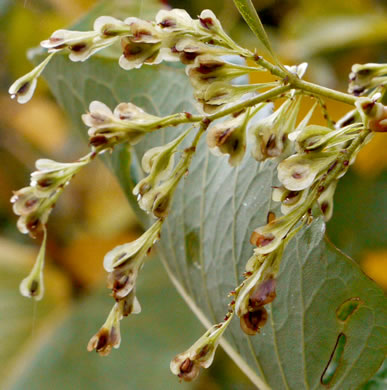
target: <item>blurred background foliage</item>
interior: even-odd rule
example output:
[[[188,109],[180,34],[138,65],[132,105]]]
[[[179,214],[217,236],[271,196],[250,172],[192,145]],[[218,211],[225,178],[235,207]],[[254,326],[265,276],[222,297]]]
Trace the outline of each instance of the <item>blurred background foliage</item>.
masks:
[[[87,147],[50,95],[45,82],[39,82],[37,94],[27,105],[19,106],[8,98],[7,90],[12,81],[32,68],[26,57],[27,50],[49,36],[56,29],[70,25],[97,2],[93,0],[0,0],[0,293],[0,387],[14,389],[127,389],[252,389],[250,383],[224,354],[219,354],[213,367],[194,385],[179,385],[168,369],[170,358],[190,345],[202,332],[202,327],[174,290],[157,260],[150,262],[140,282],[139,294],[143,307],[143,313],[124,322],[122,348],[104,359],[86,352],[87,340],[102,324],[111,304],[104,289],[105,275],[102,265],[103,254],[116,245],[132,240],[142,232],[116,180],[100,160],[81,173],[63,195],[50,220],[46,282],[46,295],[43,301],[34,303],[19,296],[18,284],[28,272],[37,253],[36,244],[17,231],[9,200],[13,191],[27,185],[35,160],[42,157],[52,158],[59,161],[72,161],[86,152]],[[383,0],[254,0],[255,5],[283,62],[290,64],[309,61],[308,79],[333,88],[346,89],[348,74],[353,63],[387,62],[387,3]],[[387,136],[378,133],[371,143],[363,149],[351,171],[341,180],[336,196],[334,217],[328,226],[328,236],[338,247],[358,261],[367,274],[387,290],[387,154]],[[231,0],[212,0],[210,6],[237,42],[255,48],[257,43],[240,18]],[[170,0],[169,5],[187,9],[193,16],[209,6],[208,0]],[[327,101],[333,119],[337,120],[348,108],[338,103]],[[315,112],[314,122],[323,124],[322,113]],[[380,381],[372,381],[366,389],[376,389]],[[267,76],[258,75],[254,82],[267,81]],[[305,101],[302,110],[307,111],[312,102]],[[155,324],[159,325],[157,332],[148,324]]]

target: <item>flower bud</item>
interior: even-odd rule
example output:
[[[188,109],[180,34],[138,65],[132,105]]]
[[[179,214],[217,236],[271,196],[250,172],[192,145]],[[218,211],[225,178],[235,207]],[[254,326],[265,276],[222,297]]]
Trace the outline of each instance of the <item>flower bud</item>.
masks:
[[[95,21],[93,27],[94,31],[98,33],[101,36],[105,38],[109,38],[111,37],[129,34],[131,31],[129,24],[111,16],[99,16]]]
[[[137,69],[141,67],[144,63],[151,64],[156,64],[162,61],[156,61],[157,56],[159,53],[161,47],[160,43],[151,44],[145,43],[141,43],[133,42],[130,38],[126,37],[121,39],[121,43],[123,54],[119,59],[119,63],[120,67],[126,70]]]
[[[349,76],[350,81],[349,84],[348,92],[353,94],[356,96],[363,95],[369,93],[371,89],[380,86],[385,86],[387,83],[387,64],[368,63],[363,65],[358,64],[352,65],[352,71]]]
[[[87,350],[90,352],[94,350],[102,356],[107,356],[110,352],[112,348],[119,348],[121,342],[120,327],[120,321],[123,315],[122,312],[124,302],[119,302],[114,305],[108,317],[103,325],[100,329],[90,340],[87,346]]]
[[[31,187],[26,187],[14,192],[14,194],[11,199],[11,203],[13,203],[13,210],[15,214],[20,216],[17,222],[17,226],[20,232],[24,234],[29,233],[31,237],[35,238],[42,232],[47,221],[53,205],[55,202],[61,190],[52,191],[44,196],[38,193],[35,188],[30,186]]]
[[[368,129],[375,132],[387,132],[387,107],[380,103],[370,98],[358,98],[355,105],[362,119],[363,123],[366,127]]]
[[[324,217],[324,219],[327,223],[331,218],[333,213],[333,199],[335,191],[338,182],[339,181],[335,180],[322,192],[317,201],[320,207]]]
[[[228,326],[232,318],[232,314],[230,314],[224,322],[214,325],[186,351],[178,355],[171,361],[170,368],[172,373],[185,381],[191,381],[197,377],[201,368],[207,368],[212,364],[216,350],[220,340],[220,338]]]
[[[190,16],[185,10],[181,9],[173,9],[171,10],[160,10],[157,14],[155,18],[156,23],[160,29],[169,32],[191,32],[197,30],[194,22]]]
[[[124,317],[128,316],[131,314],[139,314],[141,311],[141,307],[139,302],[136,296],[136,289],[135,286],[125,298],[123,302],[123,306],[122,313]]]
[[[167,144],[150,149],[143,155],[142,162],[142,167],[145,172],[150,174],[140,181],[133,190],[133,195],[141,197],[143,196],[162,180],[167,179],[170,175],[174,166],[174,155],[177,148],[193,128],[191,127],[178,137]]]
[[[138,107],[131,103],[121,103],[115,108],[114,113],[104,104],[97,101],[92,101],[89,107],[89,113],[82,115],[82,119],[85,124],[91,128],[88,131],[90,139],[90,144],[96,148],[105,149],[110,148],[119,143],[127,141],[132,145],[138,143],[146,133],[162,126],[164,119],[148,114]]]
[[[60,187],[66,186],[73,176],[84,166],[90,162],[90,154],[84,158],[74,163],[61,163],[48,159],[41,159],[37,160],[36,165],[37,170],[31,174],[31,184],[36,190],[38,194],[44,195],[51,191],[58,189]]]
[[[258,84],[238,85],[233,85],[222,81],[218,81],[210,84],[204,91],[203,100],[206,104],[220,106],[238,100],[242,97],[248,93],[253,92],[273,86],[278,84],[274,83],[262,83]]]
[[[43,239],[37,258],[33,267],[29,275],[21,282],[20,287],[20,292],[23,296],[37,300],[42,300],[44,293],[43,272],[45,256],[46,240],[47,234],[44,228],[44,234]]]
[[[244,156],[246,148],[246,128],[249,117],[248,112],[244,112],[236,117],[229,119],[210,127],[207,133],[207,144],[212,152],[224,154],[229,154],[230,156],[228,161],[231,166],[236,166],[240,164]]]
[[[197,57],[201,55],[222,56],[226,55],[230,55],[234,53],[232,50],[225,48],[208,44],[202,42],[189,37],[185,37],[178,40],[172,48],[172,51],[176,52],[179,56],[180,60],[185,65],[192,64]]]
[[[295,191],[301,191],[311,186],[320,173],[325,172],[337,157],[337,152],[333,151],[334,152],[318,152],[302,155],[293,155],[282,161],[278,167],[278,179],[288,190]]]
[[[244,75],[257,70],[256,68],[246,67],[248,66],[237,65],[227,62],[209,54],[206,54],[197,56],[193,64],[186,66],[186,72],[190,79],[192,85],[197,93],[204,90],[212,83],[218,81],[222,81],[224,82],[229,81],[239,76]]]
[[[51,54],[43,61],[31,71],[14,82],[10,87],[8,91],[12,99],[16,98],[18,103],[22,104],[26,103],[30,100],[33,95],[36,88],[37,83],[37,79],[41,74],[51,59],[54,54]]]
[[[297,207],[288,214],[279,218],[275,219],[267,224],[254,230],[250,238],[250,243],[256,246],[253,252],[257,255],[263,255],[271,253],[279,247],[284,239],[288,240],[288,236],[291,230],[297,223],[303,214]]]
[[[288,100],[280,106],[281,107],[272,114],[267,117],[262,119],[250,128],[249,132],[252,137],[253,143],[252,156],[258,161],[262,161],[268,158],[272,158],[280,156],[284,151],[287,139],[287,135],[294,130],[299,109],[300,99],[293,100]]]
[[[289,214],[293,210],[303,204],[309,194],[309,190],[295,191],[291,191],[282,186],[283,187],[278,187],[274,188],[272,195],[273,201],[281,202],[281,211],[283,215]]]
[[[107,272],[112,272],[116,269],[125,270],[132,264],[142,260],[154,244],[159,239],[162,222],[158,220],[145,232],[137,239],[129,243],[118,246],[106,254],[104,260],[104,267]]]

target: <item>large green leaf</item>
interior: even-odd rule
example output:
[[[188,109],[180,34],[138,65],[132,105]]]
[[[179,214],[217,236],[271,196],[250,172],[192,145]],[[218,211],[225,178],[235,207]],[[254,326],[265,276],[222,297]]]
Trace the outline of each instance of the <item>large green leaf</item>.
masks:
[[[33,304],[18,294],[17,286],[21,275],[14,278],[4,273],[4,268],[0,268],[2,275],[7,275],[7,283],[2,283],[2,298],[0,302],[5,313],[6,305],[14,305],[13,310],[8,310],[12,315],[0,320],[0,335],[2,342],[1,358],[6,352],[9,359],[1,359],[2,363],[8,361],[7,372],[2,372],[0,384],[1,389],[15,390],[26,389],[30,390],[73,389],[81,390],[132,389],[178,390],[192,389],[191,384],[179,384],[168,370],[169,360],[186,345],[186,334],[200,335],[200,326],[169,282],[167,276],[158,262],[151,259],[140,282],[138,294],[143,310],[141,315],[123,320],[121,329],[122,341],[120,349],[112,352],[110,356],[103,358],[97,354],[86,352],[87,341],[103,323],[112,305],[112,300],[105,288],[66,308],[58,307],[49,322],[45,317],[43,310],[49,302],[52,308],[54,303],[46,296],[38,308],[38,316],[32,337],[33,341],[29,348],[20,351],[21,340],[24,335],[21,331],[31,333],[32,313]],[[167,325],[170,321],[175,324],[176,328],[185,331],[171,332]],[[14,354],[18,356],[12,360]],[[7,386],[3,383],[5,378]]]
[[[340,335],[345,335],[345,345],[337,366],[328,384],[331,389],[356,389],[377,370],[384,358],[386,313],[383,292],[361,272],[355,263],[324,240],[324,224],[318,217],[311,225],[299,233],[287,249],[280,272],[277,298],[271,306],[270,319],[260,335],[251,338],[244,335],[235,321],[227,335],[224,347],[257,386],[263,389],[315,389],[326,388],[320,382]],[[271,202],[271,187],[276,184],[276,162],[258,163],[247,157],[239,168],[231,169],[224,160],[211,155],[202,141],[188,176],[180,186],[174,199],[173,210],[164,226],[159,252],[177,288],[204,324],[221,320],[227,308],[227,294],[240,282],[245,263],[252,251],[248,238],[254,228],[265,223],[268,212],[276,207]],[[164,115],[179,111],[192,111],[191,90],[182,68],[166,64],[127,72],[120,69],[115,61],[102,55],[82,64],[75,64],[59,55],[49,67],[45,75],[57,100],[72,119],[75,127],[86,132],[79,118],[93,99],[101,100],[112,107],[122,101],[130,101],[155,114]],[[180,129],[169,129],[153,134],[135,148],[131,160],[127,148],[122,147],[113,154],[112,161],[129,199],[134,204],[130,189],[142,174],[137,162],[149,147],[159,145],[176,135]],[[340,320],[349,303],[358,304],[357,309],[344,321]],[[194,336],[186,334],[187,345],[194,341]],[[324,377],[327,382],[332,363]]]

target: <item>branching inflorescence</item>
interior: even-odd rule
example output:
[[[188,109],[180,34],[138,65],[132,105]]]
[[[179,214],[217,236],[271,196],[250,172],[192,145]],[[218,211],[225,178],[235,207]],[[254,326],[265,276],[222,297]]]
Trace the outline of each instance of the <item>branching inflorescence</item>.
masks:
[[[136,296],[136,280],[150,250],[159,239],[162,226],[171,208],[173,195],[179,183],[187,173],[202,134],[206,134],[207,145],[215,154],[228,156],[229,165],[238,166],[245,156],[247,141],[251,142],[252,157],[259,162],[269,159],[278,159],[278,176],[281,186],[273,189],[273,200],[281,203],[282,217],[269,213],[267,224],[256,228],[251,234],[251,242],[255,247],[252,257],[247,262],[243,282],[230,293],[232,299],[224,321],[212,327],[189,349],[172,360],[171,371],[183,380],[190,381],[197,376],[201,367],[206,368],[211,365],[220,338],[235,315],[239,317],[242,330],[249,335],[257,334],[267,320],[268,313],[264,307],[276,298],[276,280],[283,253],[288,243],[301,227],[311,222],[314,207],[327,220],[332,216],[334,192],[338,181],[346,172],[360,149],[372,136],[373,131],[387,131],[387,107],[381,103],[387,84],[387,64],[353,65],[348,94],[335,91],[301,80],[308,64],[293,66],[274,65],[257,54],[239,46],[224,31],[213,12],[205,9],[197,19],[192,19],[184,9],[160,10],[153,22],[131,17],[123,21],[105,15],[95,21],[93,31],[84,32],[59,30],[40,44],[51,53],[40,65],[12,85],[8,92],[21,103],[25,103],[32,97],[38,78],[54,55],[69,52],[71,61],[85,61],[99,50],[120,42],[122,49],[119,65],[128,70],[167,61],[179,61],[185,65],[201,114],[179,113],[164,117],[153,116],[131,103],[120,103],[113,111],[102,102],[92,101],[88,112],[81,117],[88,129],[91,152],[74,163],[60,163],[46,159],[38,160],[29,186],[15,192],[12,200],[15,213],[19,215],[18,228],[23,233],[28,233],[34,238],[43,237],[41,250],[30,275],[22,281],[20,288],[22,295],[40,300],[43,294],[43,270],[47,222],[51,211],[64,188],[79,171],[97,156],[123,143],[134,145],[149,133],[168,127],[192,124],[169,143],[147,150],[142,159],[142,168],[149,175],[137,183],[133,191],[141,208],[156,219],[152,226],[135,241],[116,247],[105,256],[104,266],[115,303],[105,323],[88,344],[88,349],[106,355],[120,344],[120,322],[123,317],[142,311]],[[328,118],[327,126],[308,124],[316,105],[324,106],[326,96],[351,105],[351,111],[334,125]],[[279,79],[275,82],[255,84],[236,85],[231,82],[236,78],[253,72],[270,72]],[[264,119],[252,120],[263,107],[278,98],[284,99],[281,106]],[[299,105],[304,96],[312,96],[317,102],[307,115],[299,120]],[[181,152],[176,165],[175,158],[183,141],[196,130],[192,144]],[[245,65],[237,65],[224,59],[230,55],[238,55],[245,60]],[[223,121],[212,124],[221,117]]]

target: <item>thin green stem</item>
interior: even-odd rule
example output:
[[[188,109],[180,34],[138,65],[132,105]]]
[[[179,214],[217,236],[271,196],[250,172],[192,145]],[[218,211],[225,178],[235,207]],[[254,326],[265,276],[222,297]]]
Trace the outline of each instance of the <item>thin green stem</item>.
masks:
[[[357,98],[349,94],[333,90],[332,89],[299,79],[297,76],[274,65],[260,56],[255,56],[254,61],[259,65],[267,69],[270,73],[283,79],[287,81],[293,88],[305,91],[311,93],[315,95],[322,96],[338,101],[351,105],[354,105],[357,99]]]

